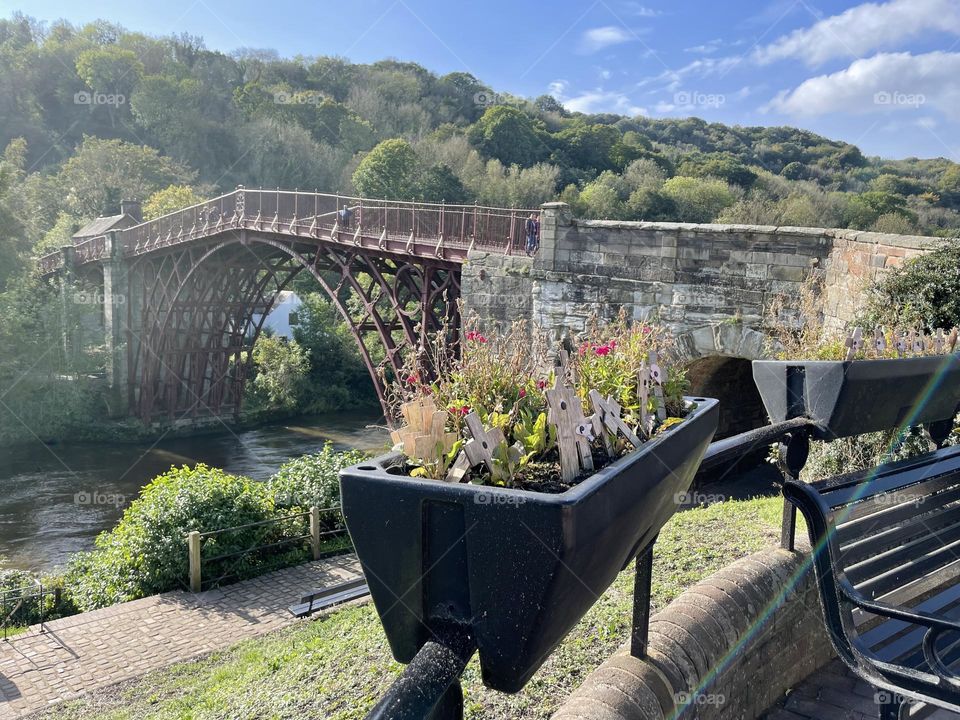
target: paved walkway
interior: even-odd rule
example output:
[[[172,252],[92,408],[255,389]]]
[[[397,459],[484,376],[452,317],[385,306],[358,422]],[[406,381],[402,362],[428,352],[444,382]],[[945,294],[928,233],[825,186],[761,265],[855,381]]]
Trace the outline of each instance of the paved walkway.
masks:
[[[37,625],[26,633],[0,643],[0,718],[15,718],[78,695],[143,675],[149,671],[227,647],[239,641],[287,626],[297,620],[286,610],[306,591],[359,576],[360,568],[354,555],[344,555],[297,566],[196,595],[180,590],[50,622],[41,634]]]
[[[856,676],[839,660],[835,660],[810,676],[764,716],[763,720],[876,720],[879,716],[879,707],[876,696],[876,690]],[[932,720],[956,720],[960,715],[944,710],[938,709],[922,717]]]

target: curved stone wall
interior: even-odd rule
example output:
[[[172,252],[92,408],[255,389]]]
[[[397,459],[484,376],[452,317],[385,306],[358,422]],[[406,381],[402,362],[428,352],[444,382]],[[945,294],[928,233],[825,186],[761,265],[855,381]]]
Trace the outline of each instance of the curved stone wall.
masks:
[[[648,656],[641,661],[630,656],[626,646],[596,669],[553,717],[557,720],[657,720],[673,718],[698,718],[704,720],[753,720],[788,690],[835,656],[825,633],[821,610],[807,554],[777,549],[760,552],[738,561],[684,592],[651,620]]]

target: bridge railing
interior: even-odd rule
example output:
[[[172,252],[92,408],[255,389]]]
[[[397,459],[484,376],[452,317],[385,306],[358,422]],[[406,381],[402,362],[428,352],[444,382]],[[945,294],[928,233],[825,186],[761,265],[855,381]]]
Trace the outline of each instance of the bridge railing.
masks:
[[[464,250],[469,248],[504,253],[522,252],[525,244],[525,220],[533,210],[411,201],[381,200],[327,193],[272,190],[239,189],[118,232],[121,252],[129,257],[230,229],[253,228],[297,235],[319,237],[337,227],[341,232],[361,230],[364,236],[385,236],[437,245]],[[106,236],[87,239],[76,245],[76,261],[81,264],[105,258],[107,251]],[[39,260],[41,274],[51,273],[62,265],[62,253],[47,254]],[[339,226],[337,212],[345,206],[352,212],[349,228]]]

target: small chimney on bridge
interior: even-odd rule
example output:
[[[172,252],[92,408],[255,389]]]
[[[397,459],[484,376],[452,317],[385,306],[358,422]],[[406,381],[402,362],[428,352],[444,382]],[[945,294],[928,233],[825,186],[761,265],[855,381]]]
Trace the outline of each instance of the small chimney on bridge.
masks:
[[[128,215],[134,219],[138,223],[142,222],[142,211],[141,202],[138,200],[121,200],[120,214],[124,215]]]

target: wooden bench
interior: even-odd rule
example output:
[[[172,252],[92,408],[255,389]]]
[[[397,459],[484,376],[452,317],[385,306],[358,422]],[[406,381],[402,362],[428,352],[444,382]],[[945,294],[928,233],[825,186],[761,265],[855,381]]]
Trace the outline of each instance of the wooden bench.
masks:
[[[363,576],[339,583],[325,588],[318,588],[302,595],[298,603],[287,608],[295,617],[306,617],[315,612],[368,595],[369,591],[365,578]]]
[[[919,457],[810,484],[789,480],[784,484],[784,496],[800,510],[807,523],[813,550],[814,566],[829,636],[842,661],[879,690],[880,718],[923,717],[936,706],[960,713],[960,447],[949,447]]]

